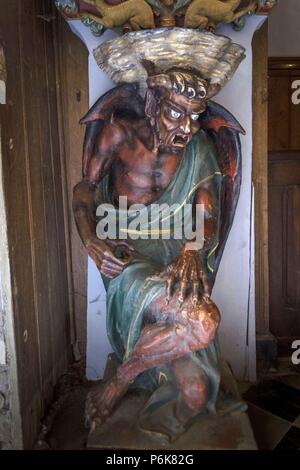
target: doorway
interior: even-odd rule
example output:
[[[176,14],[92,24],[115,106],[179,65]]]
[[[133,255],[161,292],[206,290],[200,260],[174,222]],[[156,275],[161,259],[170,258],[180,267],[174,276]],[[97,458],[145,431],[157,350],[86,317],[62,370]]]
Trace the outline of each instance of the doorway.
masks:
[[[300,337],[300,125],[300,58],[269,58],[269,81],[268,154],[269,214],[269,278],[270,282],[269,297],[270,303],[269,308],[270,332],[276,337],[278,344],[278,357],[291,357],[291,348],[292,342]]]
[[[85,290],[78,291],[78,285],[85,286],[85,265],[87,256],[83,261],[79,238],[73,238],[75,230],[71,215],[71,200],[72,187],[81,176],[81,148],[84,130],[78,128],[78,121],[88,108],[87,83],[87,51],[77,38],[73,35],[51,0],[21,2],[17,0],[12,0],[3,5],[0,17],[0,45],[4,51],[7,73],[6,102],[0,105],[0,188],[4,203],[3,218],[7,227],[7,262],[11,271],[7,281],[11,295],[10,328],[13,345],[0,363],[0,372],[5,371],[5,386],[8,390],[6,407],[7,425],[6,440],[16,440],[13,432],[20,434],[18,448],[31,449],[40,430],[40,419],[47,411],[52,402],[59,379],[68,369],[73,360],[80,357],[79,337],[84,344]],[[17,424],[15,417],[10,430],[10,412],[19,417]],[[3,319],[0,301],[0,324]],[[75,322],[81,334],[77,336]]]

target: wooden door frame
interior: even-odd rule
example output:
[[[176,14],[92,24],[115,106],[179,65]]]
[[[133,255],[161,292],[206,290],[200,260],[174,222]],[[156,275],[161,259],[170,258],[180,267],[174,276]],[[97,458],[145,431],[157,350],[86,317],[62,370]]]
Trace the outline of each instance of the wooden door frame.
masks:
[[[69,255],[65,237],[67,221],[65,217],[66,208],[63,163],[64,154],[59,138],[62,134],[60,119],[60,84],[57,77],[56,42],[56,33],[54,19],[58,15],[52,0],[21,2],[14,0],[5,5],[0,18],[1,39],[6,57],[7,79],[7,95],[6,104],[0,106],[1,133],[0,137],[2,169],[0,173],[6,221],[2,219],[1,231],[7,229],[0,242],[5,243],[6,252],[4,260],[1,264],[1,278],[6,282],[5,297],[9,303],[6,307],[7,357],[4,366],[8,371],[11,383],[6,406],[12,406],[5,417],[5,431],[12,422],[12,448],[32,449],[40,430],[41,419],[53,399],[55,386],[72,361],[69,327],[71,320],[69,275],[70,265],[66,263]],[[5,278],[2,273],[5,268]]]
[[[279,148],[276,144],[274,147],[273,137],[269,136],[268,154],[269,170],[269,178],[272,173],[272,169],[273,165],[278,164],[278,159],[282,159],[288,168],[289,163],[293,161],[298,163],[299,157],[299,142],[294,140],[294,132],[295,128],[292,123],[296,121],[292,118],[294,105],[291,98],[292,92],[293,91],[291,86],[294,79],[299,79],[300,67],[300,57],[269,57],[268,62],[268,71],[269,79],[272,78],[288,79],[290,82],[290,95],[287,97],[288,101],[287,116],[288,114],[288,135],[286,135],[287,141],[285,142],[286,148]],[[298,339],[298,337],[292,334],[288,336],[279,334],[277,338],[278,348],[278,357],[281,358],[291,356],[291,345],[294,340]],[[271,285],[270,288],[270,306],[271,304],[272,294]],[[272,230],[270,227],[270,244]],[[272,259],[270,259],[270,266],[272,266]],[[269,126],[272,125],[270,119]],[[271,179],[268,184],[271,185]],[[272,316],[270,319],[272,325]],[[272,249],[270,249],[270,253],[272,253]],[[272,200],[270,195],[270,201]]]
[[[268,20],[254,35],[252,44],[253,48],[253,136],[252,180],[254,191],[254,213],[255,235],[255,297],[257,352],[257,368],[258,372],[276,367],[277,355],[277,346],[275,337],[271,335],[269,327],[269,250],[268,227]]]
[[[277,339],[270,333],[269,304],[269,267],[268,200],[268,73],[269,67],[278,69],[287,70],[299,69],[299,60],[294,58],[268,58],[268,20],[263,25],[255,34],[253,38],[253,139],[252,178],[254,190],[255,255],[255,297],[257,352],[257,368],[259,373],[277,367]]]

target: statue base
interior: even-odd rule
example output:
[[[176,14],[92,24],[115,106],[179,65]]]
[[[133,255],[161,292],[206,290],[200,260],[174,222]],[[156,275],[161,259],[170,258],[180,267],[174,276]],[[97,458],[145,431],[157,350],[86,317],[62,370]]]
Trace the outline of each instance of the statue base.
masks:
[[[87,449],[117,449],[140,450],[161,450],[165,449],[172,450],[257,450],[257,446],[246,410],[246,404],[244,408],[232,406],[227,407],[222,412],[222,408],[217,406],[217,414],[201,414],[196,417],[188,429],[173,442],[161,435],[154,434],[140,429],[138,425],[137,418],[149,399],[150,394],[142,390],[130,390],[123,398],[117,408],[104,424],[97,426],[89,435],[87,443]],[[224,364],[222,371],[222,388],[234,399],[241,403],[241,399],[235,381],[228,365]],[[109,355],[104,379],[108,379],[114,372],[116,366],[114,355]]]

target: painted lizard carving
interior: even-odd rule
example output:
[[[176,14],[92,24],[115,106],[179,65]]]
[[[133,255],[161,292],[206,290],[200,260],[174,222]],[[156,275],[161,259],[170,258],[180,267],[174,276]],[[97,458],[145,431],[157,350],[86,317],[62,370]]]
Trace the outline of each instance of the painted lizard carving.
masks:
[[[256,11],[257,5],[257,0],[254,0],[246,7],[237,12],[235,11],[241,3],[241,0],[193,0],[186,12],[184,26],[191,28],[199,28],[204,29],[213,28],[218,22],[231,23],[248,13]]]
[[[130,0],[114,5],[109,5],[103,0],[85,0],[85,2],[95,7],[101,16],[97,16],[87,12],[81,12],[81,18],[89,18],[104,25],[104,27],[109,29],[125,25],[128,22],[133,30],[148,29],[155,27],[153,11],[145,0]]]

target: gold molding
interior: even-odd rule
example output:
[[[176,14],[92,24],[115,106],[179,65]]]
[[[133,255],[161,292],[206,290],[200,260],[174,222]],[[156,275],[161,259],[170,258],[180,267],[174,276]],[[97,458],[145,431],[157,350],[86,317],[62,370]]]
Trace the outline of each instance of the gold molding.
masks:
[[[268,65],[269,69],[276,70],[299,70],[300,68],[300,57],[269,57],[268,61]]]

